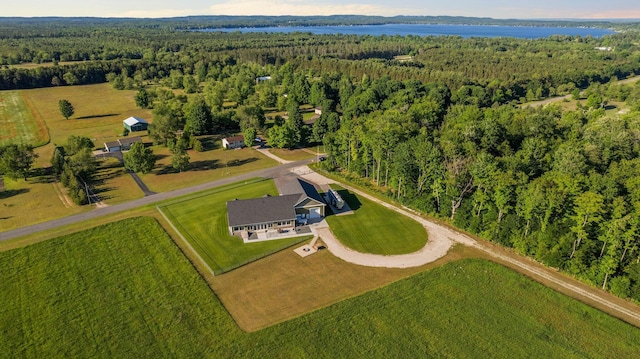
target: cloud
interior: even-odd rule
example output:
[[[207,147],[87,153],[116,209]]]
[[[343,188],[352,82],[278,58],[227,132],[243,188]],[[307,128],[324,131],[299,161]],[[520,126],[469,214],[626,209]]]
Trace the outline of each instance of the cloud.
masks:
[[[392,16],[412,13],[412,9],[402,8],[398,8],[369,4],[359,4],[355,3],[349,4],[322,3],[297,0],[275,0],[271,1],[263,0],[230,0],[220,4],[212,5],[209,9],[211,15],[321,15],[333,15],[348,14],[369,15]]]

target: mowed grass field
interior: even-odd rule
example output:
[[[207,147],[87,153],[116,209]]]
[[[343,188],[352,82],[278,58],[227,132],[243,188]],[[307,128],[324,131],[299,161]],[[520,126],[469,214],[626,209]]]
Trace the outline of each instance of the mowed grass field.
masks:
[[[4,357],[205,357],[287,358],[472,357],[583,357],[634,358],[640,350],[640,330],[621,321],[555,292],[502,266],[483,260],[461,260],[421,273],[379,289],[253,333],[242,332],[210,289],[154,219],[141,217],[114,223],[14,250],[0,253],[0,346]]]
[[[64,144],[70,135],[77,135],[86,136],[92,139],[96,147],[102,147],[105,142],[114,140],[122,135],[123,127],[122,121],[131,116],[141,117],[149,121],[152,119],[151,110],[138,108],[135,104],[135,90],[114,90],[109,83],[104,84],[75,86],[63,86],[19,91],[27,100],[32,103],[35,110],[46,123],[49,129],[52,144],[39,150],[41,157],[41,165],[48,166],[53,150],[53,144]],[[66,99],[74,106],[75,114],[68,120],[64,119],[59,110],[58,103],[60,99]]]
[[[332,185],[347,203],[353,211],[351,215],[331,215],[326,218],[335,236],[345,245],[359,252],[388,255],[412,253],[420,249],[426,245],[428,235],[424,227],[416,221],[384,207],[365,198],[360,197],[336,185]]]
[[[65,189],[59,184],[54,183],[51,176],[44,175],[42,176],[29,178],[26,182],[22,179],[11,179],[4,176],[5,191],[0,192],[0,232],[38,223],[75,214],[92,209],[94,207],[81,207],[65,201]]]
[[[0,91],[0,146],[11,144],[30,144],[34,146],[40,146],[46,144],[49,140],[49,135],[46,125],[33,109],[31,103],[22,96],[21,92],[15,91]]]
[[[311,240],[311,236],[252,243],[245,244],[241,238],[230,235],[228,231],[226,202],[236,199],[245,199],[261,197],[267,194],[277,197],[278,193],[273,180],[255,179],[249,181],[216,188],[174,203],[160,207],[163,212],[213,271],[217,274],[228,271],[265,256],[306,240]]]
[[[189,150],[190,163],[188,169],[182,172],[175,171],[171,164],[172,155],[168,148],[160,146],[151,146],[158,159],[154,170],[147,174],[138,174],[153,192],[163,192],[200,184],[253,171],[272,167],[278,164],[275,160],[269,158],[250,148],[227,150],[221,148],[221,141],[215,140],[217,148],[202,152]]]

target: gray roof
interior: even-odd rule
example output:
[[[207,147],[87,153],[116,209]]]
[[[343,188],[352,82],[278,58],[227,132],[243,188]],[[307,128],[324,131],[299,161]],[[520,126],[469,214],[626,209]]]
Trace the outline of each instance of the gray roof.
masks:
[[[111,141],[109,142],[105,142],[105,146],[108,148],[120,147],[122,145],[117,141]]]
[[[296,216],[294,205],[299,202],[300,194],[293,194],[274,197],[266,197],[243,200],[227,201],[228,222],[229,226],[238,226],[279,221],[295,220]]]
[[[321,203],[325,203],[315,188],[312,184],[301,179],[297,177],[293,179],[282,179],[276,183],[280,193],[283,195],[296,194],[301,194],[305,197],[311,198]],[[300,197],[300,201],[304,198]]]
[[[139,142],[143,142],[142,141],[141,137],[137,136],[133,137],[127,137],[118,139],[118,142],[122,145],[128,145]]]

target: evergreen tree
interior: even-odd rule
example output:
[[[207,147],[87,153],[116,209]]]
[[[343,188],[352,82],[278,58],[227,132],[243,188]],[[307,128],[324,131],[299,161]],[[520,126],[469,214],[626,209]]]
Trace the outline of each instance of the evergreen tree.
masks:
[[[68,120],[74,113],[74,108],[72,104],[68,101],[65,99],[59,100],[59,104],[58,102],[60,112],[64,118]]]

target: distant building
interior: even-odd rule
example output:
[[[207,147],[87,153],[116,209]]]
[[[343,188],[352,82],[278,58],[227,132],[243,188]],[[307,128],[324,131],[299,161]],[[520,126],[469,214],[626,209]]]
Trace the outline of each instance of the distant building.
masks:
[[[245,147],[244,137],[243,135],[239,135],[233,137],[223,138],[222,142],[223,148],[228,149],[232,149]]]
[[[124,127],[131,132],[144,131],[148,129],[148,124],[144,119],[136,117],[129,117],[123,121]]]
[[[282,195],[275,197],[266,196],[261,198],[231,201],[227,202],[228,229],[230,234],[242,237],[245,242],[249,242],[253,240],[266,238],[269,232],[281,232],[295,229],[298,224],[306,224],[308,220],[324,218],[326,205],[313,185],[299,178],[292,180],[280,185]]]
[[[113,152],[126,151],[130,149],[133,144],[138,142],[142,142],[141,137],[137,136],[132,137],[127,137],[119,139],[115,141],[106,142],[104,145],[104,152]]]
[[[256,79],[256,83],[262,82],[264,81],[268,81],[272,79],[272,77],[270,76],[260,76],[262,77],[257,77]]]
[[[318,106],[320,107],[315,107],[314,109],[314,113],[319,116],[323,115],[322,114],[322,107]]]

